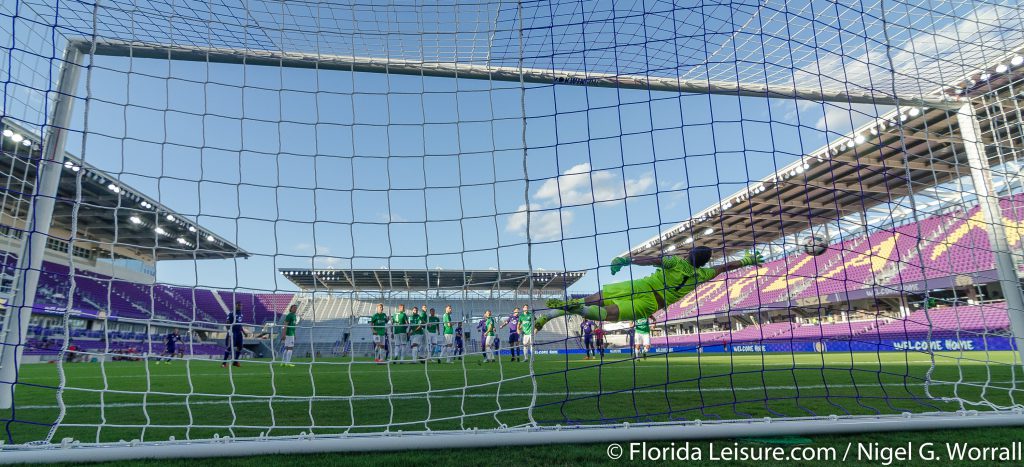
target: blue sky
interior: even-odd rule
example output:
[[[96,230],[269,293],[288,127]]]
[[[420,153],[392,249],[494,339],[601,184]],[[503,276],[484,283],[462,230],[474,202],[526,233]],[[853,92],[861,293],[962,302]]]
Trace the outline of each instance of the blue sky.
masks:
[[[278,267],[437,268],[526,269],[524,180],[529,179],[534,268],[593,270],[621,252],[784,165],[825,142],[817,117],[798,127],[796,103],[760,99],[571,87],[531,86],[526,90],[527,174],[523,170],[521,91],[518,84],[477,81],[286,69],[101,57],[93,72],[86,160],[245,248],[254,257],[241,261],[165,262],[157,266],[160,281],[208,286],[283,289],[290,285],[275,273]],[[820,109],[800,108],[800,115],[822,114]],[[592,273],[580,287],[598,287]]]
[[[526,269],[527,262],[526,207],[530,206],[532,262],[534,269],[591,271],[577,289],[592,290],[613,279],[603,267],[611,258],[809,152],[860,123],[889,109],[787,100],[669,93],[511,83],[126,58],[97,57],[91,72],[87,143],[71,137],[67,150],[253,253],[250,259],[233,261],[167,261],[157,265],[159,281],[211,287],[293,290],[292,284],[276,273],[280,267]],[[767,8],[760,13],[762,34],[734,33],[753,18],[750,4],[679,9],[665,2],[621,4],[597,1],[583,14],[576,3],[559,3],[551,13],[558,28],[545,23],[542,3],[528,2],[527,42],[533,66],[554,66],[555,53],[568,62],[591,57],[590,68],[676,66],[692,79],[732,72],[752,81],[790,79],[819,85],[886,84],[878,71],[887,61],[878,52],[879,19],[831,2],[810,2],[796,10]],[[0,9],[4,42],[11,59],[0,65],[4,78],[4,112],[32,126],[43,123],[45,90],[51,88],[61,46],[47,26],[53,21],[90,29],[89,15],[46,12],[22,0]],[[887,18],[898,61],[929,77],[926,60],[974,35],[983,37],[1002,20],[1020,18],[1018,9],[910,2]],[[452,16],[427,12],[410,2],[400,14],[369,6],[356,21],[334,20],[372,39],[375,28],[395,28],[389,40],[405,48],[406,32]],[[437,31],[474,30],[458,40],[487,41],[486,23],[435,24]],[[515,52],[515,35],[494,38],[496,54]],[[443,33],[432,37],[431,54],[451,48]],[[84,101],[77,102],[73,129],[81,129],[86,121]],[[321,19],[345,13],[345,8],[322,2]],[[164,29],[141,27],[131,32],[159,41]],[[307,18],[288,28],[326,27]],[[510,26],[507,8],[495,20],[499,27]],[[692,45],[726,51],[694,54]],[[747,60],[760,49],[765,54],[761,65]],[[972,19],[944,30],[956,16]],[[268,23],[264,41],[273,42],[273,24]],[[202,2],[183,1],[175,6],[204,6]],[[488,22],[493,10],[474,12]],[[522,125],[526,119],[526,171]],[[415,46],[397,53],[417,55]],[[86,95],[85,73],[78,94]],[[636,15],[643,8],[660,14]]]

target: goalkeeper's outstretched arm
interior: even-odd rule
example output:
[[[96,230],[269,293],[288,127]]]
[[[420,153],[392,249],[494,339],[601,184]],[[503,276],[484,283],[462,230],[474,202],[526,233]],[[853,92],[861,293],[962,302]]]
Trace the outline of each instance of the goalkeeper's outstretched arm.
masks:
[[[651,266],[660,267],[663,263],[663,257],[657,256],[633,256],[631,257],[617,257],[612,260],[611,268],[613,275],[623,267],[630,264],[642,266]],[[713,267],[718,275],[719,274],[749,266],[758,266],[764,263],[764,259],[760,252],[752,251],[746,254],[743,259],[737,260]],[[685,260],[689,261],[689,258],[679,257]],[[693,265],[699,268],[700,265]]]

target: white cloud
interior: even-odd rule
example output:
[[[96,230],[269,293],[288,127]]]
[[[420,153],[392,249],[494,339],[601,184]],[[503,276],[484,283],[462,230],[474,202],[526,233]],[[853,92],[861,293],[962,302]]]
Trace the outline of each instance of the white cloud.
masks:
[[[600,202],[622,201],[627,196],[636,196],[648,193],[655,183],[653,173],[646,173],[638,178],[622,180],[613,170],[591,171],[590,163],[583,163],[571,167],[555,179],[546,180],[532,196],[538,203],[531,203],[530,222],[530,240],[535,241],[559,239],[574,220],[574,212],[554,210],[562,207],[584,205]],[[511,215],[506,224],[506,231],[525,236],[527,215],[525,205],[520,205],[515,214]]]
[[[342,263],[341,259],[336,257],[330,257],[318,256],[313,259],[314,268],[339,268]]]
[[[573,212],[556,210],[540,211],[540,205],[533,204],[529,213],[530,229],[530,241],[544,241],[562,238],[562,233],[571,223],[574,217]],[[506,224],[506,231],[521,236],[525,236],[527,220],[527,213],[525,205],[520,205],[515,214],[511,215]]]
[[[653,174],[649,173],[639,178],[623,180],[612,170],[592,171],[589,163],[582,163],[572,167],[556,178],[546,180],[536,192],[533,197],[546,205],[565,206],[579,205],[623,199],[627,196],[635,196],[646,193],[654,182]]]
[[[294,245],[293,250],[300,253],[318,255],[330,255],[331,251],[330,247],[323,245],[315,245],[315,252],[314,249],[314,244],[306,242],[301,242]]]
[[[824,88],[860,92],[865,89],[873,89],[885,94],[892,94],[894,83],[898,94],[929,94],[951,79],[956,79],[983,65],[984,56],[971,56],[977,52],[1008,50],[1018,41],[1020,20],[1012,6],[987,6],[970,12],[959,19],[937,28],[931,33],[914,34],[912,39],[895,45],[890,50],[892,63],[897,74],[894,78],[890,69],[890,60],[883,45],[874,43],[869,48],[831,50],[827,47],[815,49],[820,59],[798,69],[792,77],[797,86],[813,89]],[[892,34],[899,34],[905,28],[895,25]]]
[[[819,130],[845,134],[850,132],[854,129],[863,125],[894,108],[890,106],[876,106],[869,104],[855,104],[844,106],[840,105],[826,104],[824,114],[819,118],[815,124],[815,128]]]

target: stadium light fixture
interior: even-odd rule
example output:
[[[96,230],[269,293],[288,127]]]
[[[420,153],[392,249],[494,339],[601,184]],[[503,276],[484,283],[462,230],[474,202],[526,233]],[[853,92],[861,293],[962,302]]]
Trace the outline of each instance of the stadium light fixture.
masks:
[[[910,117],[916,117],[921,114],[921,109],[917,107],[915,107],[910,109],[908,113]]]
[[[181,244],[186,244],[187,242],[184,238],[178,237],[177,240],[178,243]]]
[[[712,228],[708,228],[704,230],[703,234],[706,235],[711,235],[714,231],[714,229]]]
[[[211,242],[214,241],[214,237],[213,235],[209,235],[205,238],[207,238],[207,240]]]
[[[1024,64],[1024,56],[1019,55],[1015,55],[1011,60],[1011,62],[1010,62],[1012,66],[1019,66],[1023,64]]]
[[[157,227],[153,230],[158,234],[162,235],[166,234],[166,231],[160,227]]]
[[[142,222],[142,221],[139,217],[135,216],[132,216],[128,219],[134,224],[141,224]]]
[[[999,64],[994,70],[998,73],[1005,73],[1010,68],[1005,64]]]
[[[175,219],[173,215],[169,214],[167,214],[166,217],[167,220],[173,222],[175,221]]]
[[[31,146],[32,142],[30,140],[26,139],[22,141],[22,145],[25,146]]]
[[[14,134],[14,132],[13,131],[9,129],[6,129],[2,131],[4,136],[9,138],[13,136]]]
[[[80,171],[80,167],[78,166],[72,166],[72,168],[71,168],[73,172],[77,172]]]
[[[189,225],[188,230],[193,233],[196,232],[196,228],[194,226],[190,226]]]
[[[21,142],[24,138],[23,136],[17,133],[15,133],[9,138],[16,143],[17,143]]]
[[[693,237],[689,237],[684,240],[684,244],[690,244],[694,242],[694,241]]]

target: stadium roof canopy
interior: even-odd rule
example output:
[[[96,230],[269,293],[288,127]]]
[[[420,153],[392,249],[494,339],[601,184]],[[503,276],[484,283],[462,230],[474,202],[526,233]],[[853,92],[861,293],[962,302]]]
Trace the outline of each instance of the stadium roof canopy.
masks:
[[[535,271],[531,274],[525,270],[423,270],[365,269],[344,270],[336,269],[292,269],[284,268],[278,270],[302,290],[351,291],[419,291],[440,290],[507,291],[512,290],[523,291],[529,289],[532,276],[534,292],[547,293],[564,290],[584,276],[585,272]]]
[[[143,260],[216,259],[250,256],[237,246],[206,229],[104,172],[65,152],[58,192],[54,210],[52,227],[68,232],[72,230],[73,216],[77,216],[76,227],[76,247],[87,247],[91,243],[94,249],[105,251],[111,247],[130,252]],[[11,132],[11,136],[3,136],[3,155],[0,159],[0,173],[11,179],[0,202],[4,213],[14,219],[23,222],[27,214],[36,175],[41,143],[37,135],[7,118],[0,120],[0,128]],[[81,181],[81,202],[74,211],[79,174]],[[9,227],[23,228],[20,224]]]
[[[857,215],[882,204],[906,202],[906,197],[954,180],[969,176],[970,172],[955,111],[915,106],[897,108],[814,151],[774,173],[754,183],[631,249],[632,255],[657,255],[694,245],[707,246],[729,254],[758,245],[764,245],[852,215]],[[1014,91],[1006,84],[1024,78],[1024,56],[1019,48],[1017,53],[980,68],[976,74],[951,84],[941,91],[965,98]],[[990,164],[999,164],[1004,156],[992,139],[995,134],[1003,141],[1021,138],[1024,130],[1020,124],[1006,124],[1016,115],[1003,115],[996,98],[993,105],[975,106]],[[909,206],[896,206],[909,212]],[[1020,100],[1024,95],[1010,97]],[[972,99],[977,105],[982,99]]]

